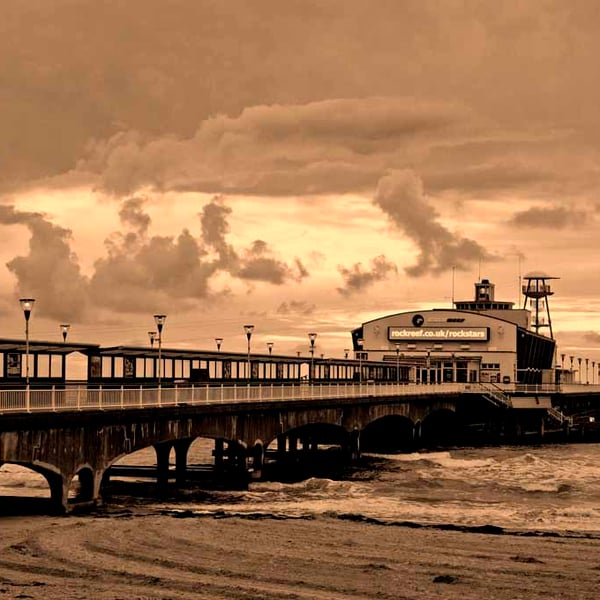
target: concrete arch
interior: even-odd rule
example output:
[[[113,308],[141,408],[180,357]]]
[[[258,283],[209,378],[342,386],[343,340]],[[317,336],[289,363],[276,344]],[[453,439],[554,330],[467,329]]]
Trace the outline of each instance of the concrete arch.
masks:
[[[443,408],[431,412],[420,422],[418,445],[422,447],[446,447],[456,445],[459,441],[462,435],[462,428],[455,410]]]
[[[72,476],[70,476],[66,482],[67,494],[67,502],[79,504],[92,503],[97,498],[99,493],[101,476],[97,476],[94,470],[88,463],[77,468]],[[75,478],[77,485],[73,485]]]
[[[372,452],[389,453],[414,450],[415,444],[415,426],[412,420],[406,416],[398,415],[388,415],[375,420],[368,424],[360,434],[362,452]]]

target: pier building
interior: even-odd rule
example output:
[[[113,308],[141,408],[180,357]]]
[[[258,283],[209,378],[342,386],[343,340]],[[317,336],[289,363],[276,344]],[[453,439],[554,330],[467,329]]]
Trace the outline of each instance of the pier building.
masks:
[[[419,383],[512,383],[533,384],[554,382],[554,365],[555,343],[554,338],[540,334],[540,304],[551,292],[546,280],[551,278],[541,274],[525,275],[527,285],[522,287],[526,299],[533,299],[536,308],[534,320],[528,308],[515,308],[513,302],[500,301],[495,298],[495,285],[487,278],[475,283],[473,300],[454,301],[453,308],[439,308],[409,311],[385,316],[366,322],[352,331],[353,345],[356,357],[366,361],[377,361],[400,365],[410,365],[410,380]]]

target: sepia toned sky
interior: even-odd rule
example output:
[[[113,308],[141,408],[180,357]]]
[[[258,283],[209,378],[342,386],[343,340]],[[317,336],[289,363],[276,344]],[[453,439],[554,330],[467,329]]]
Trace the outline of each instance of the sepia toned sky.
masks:
[[[468,1],[376,0],[5,0],[0,9],[0,318],[3,338],[24,335],[18,297],[36,297],[30,332],[33,339],[60,339],[59,323],[71,323],[70,340],[108,344],[147,344],[155,312],[167,313],[163,345],[213,349],[215,337],[222,337],[224,350],[245,349],[244,323],[254,323],[253,348],[262,352],[272,340],[275,353],[307,352],[309,331],[318,332],[317,352],[339,357],[350,344],[349,331],[365,320],[393,312],[450,305],[453,299],[471,299],[474,282],[483,276],[496,283],[497,299],[519,302],[519,277],[535,270],[557,277],[550,307],[560,352],[600,360],[600,138],[598,58],[600,51],[600,4],[592,0]]]

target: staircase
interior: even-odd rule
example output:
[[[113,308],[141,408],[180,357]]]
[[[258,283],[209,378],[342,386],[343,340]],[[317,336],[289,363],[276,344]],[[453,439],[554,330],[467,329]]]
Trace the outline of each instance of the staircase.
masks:
[[[560,411],[552,407],[547,408],[547,412],[548,416],[549,416],[557,421],[562,425],[566,423],[569,425],[573,425],[573,418],[564,414]]]
[[[510,396],[492,384],[488,384],[480,383],[481,395],[485,399],[498,408],[505,409],[512,408],[512,402]]]

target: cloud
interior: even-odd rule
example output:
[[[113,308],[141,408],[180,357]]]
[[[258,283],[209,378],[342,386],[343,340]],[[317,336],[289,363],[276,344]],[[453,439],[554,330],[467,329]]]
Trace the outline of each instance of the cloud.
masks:
[[[316,308],[315,304],[303,301],[290,300],[292,301],[285,301],[280,304],[276,310],[276,313],[282,315],[301,315],[305,316],[314,314]]]
[[[71,231],[52,223],[43,213],[20,211],[10,205],[0,204],[0,225],[23,225],[30,230],[29,255],[13,257],[6,266],[17,279],[16,294],[37,298],[39,315],[69,322],[81,320],[89,309],[107,309],[125,313],[140,313],[166,309],[173,306],[189,307],[199,300],[213,300],[229,292],[212,284],[212,277],[221,272],[238,281],[282,285],[290,281],[298,282],[309,275],[299,258],[289,264],[277,257],[273,249],[264,240],[255,240],[249,247],[238,252],[226,241],[229,228],[227,219],[231,212],[221,197],[214,197],[199,213],[198,228],[201,234],[197,237],[187,228],[172,236],[150,235],[152,220],[144,208],[147,199],[138,196],[122,200],[118,207],[121,229],[110,234],[105,241],[106,254],[95,260],[90,278],[82,276],[77,257],[71,250]]]
[[[11,205],[0,205],[0,223],[6,225],[22,224],[29,229],[31,236],[29,242],[29,252],[27,256],[18,256],[10,260],[6,266],[17,278],[16,294],[35,298],[38,302],[36,309],[42,316],[68,322],[82,318],[87,305],[87,279],[81,274],[77,259],[70,249],[71,234],[69,230],[53,224],[42,213],[18,211]]]
[[[168,136],[152,139],[134,131],[121,133],[90,146],[87,157],[79,162],[77,169],[99,177],[102,189],[117,195],[126,195],[148,187],[163,190],[191,190],[204,192],[276,195],[356,191],[372,187],[385,167],[402,163],[432,136],[437,139],[453,131],[458,136],[458,125],[465,122],[470,113],[464,107],[448,103],[418,101],[413,98],[370,97],[326,100],[304,104],[255,106],[244,109],[238,117],[219,115],[205,119],[191,138]]]
[[[475,241],[462,237],[449,231],[439,222],[437,213],[424,194],[422,180],[411,170],[399,170],[380,178],[373,202],[388,216],[393,225],[406,234],[417,246],[419,254],[416,264],[405,269],[406,273],[411,276],[421,276],[427,274],[437,274],[452,268],[465,269],[471,263],[480,259],[491,260],[495,258]]]
[[[252,244],[250,248],[246,250],[240,259],[239,264],[239,268],[234,272],[235,276],[241,279],[262,281],[271,283],[276,285],[280,285],[291,279],[298,281],[307,276],[306,270],[302,266],[298,259],[295,264],[300,267],[295,271],[285,263],[275,258],[272,254],[271,250],[266,242],[259,240],[255,240]]]
[[[397,273],[397,269],[396,265],[387,260],[383,255],[374,258],[371,262],[371,269],[364,271],[361,263],[355,263],[350,269],[339,265],[338,269],[344,281],[344,286],[337,289],[340,294],[347,296],[360,291],[379,281],[385,280],[390,273]]]
[[[539,228],[562,229],[575,226],[580,226],[586,223],[590,219],[590,214],[584,210],[573,209],[563,206],[553,206],[549,207],[533,207],[526,210],[515,213],[508,224],[523,228]]]

